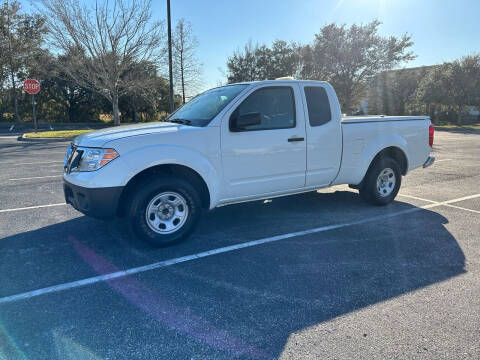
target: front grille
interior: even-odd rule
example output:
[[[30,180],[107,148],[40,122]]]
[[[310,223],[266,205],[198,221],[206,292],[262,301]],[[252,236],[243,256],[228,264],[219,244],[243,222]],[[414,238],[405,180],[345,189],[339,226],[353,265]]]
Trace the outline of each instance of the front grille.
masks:
[[[64,163],[64,172],[68,174],[69,173],[78,166],[81,157],[82,151],[81,152],[77,151],[77,146],[73,144],[70,144],[67,150]]]
[[[78,150],[76,147],[75,150],[71,159],[69,166],[69,172],[76,170],[78,167],[83,154],[83,150]]]

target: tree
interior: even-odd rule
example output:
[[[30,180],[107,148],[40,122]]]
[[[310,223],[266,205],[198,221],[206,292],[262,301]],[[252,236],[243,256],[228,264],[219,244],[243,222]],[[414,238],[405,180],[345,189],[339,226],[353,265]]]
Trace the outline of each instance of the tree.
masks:
[[[150,77],[152,86],[147,89],[140,89],[131,94],[129,93],[122,97],[120,107],[125,110],[125,114],[131,118],[135,122],[139,122],[138,114],[140,113],[142,121],[147,120],[158,120],[169,112],[169,85],[168,81],[157,74],[155,64],[145,62],[139,64],[134,68],[132,70],[132,74],[138,73],[137,77]],[[177,98],[174,105],[180,105]]]
[[[375,20],[368,24],[351,26],[331,24],[322,27],[311,45],[304,46],[300,51],[302,64],[301,77],[307,79],[313,79],[329,81],[335,88],[344,112],[350,112],[364,94],[370,80],[376,75],[415,58],[412,52],[408,51],[412,44],[411,38],[405,34],[401,38],[391,37],[383,37],[378,34],[379,21]]]
[[[41,0],[49,31],[53,45],[65,54],[70,54],[72,61],[60,64],[62,71],[79,86],[89,89],[103,96],[111,103],[115,125],[120,125],[119,104],[119,98],[128,94],[137,94],[146,91],[153,85],[153,81],[146,72],[133,71],[146,62],[155,63],[161,60],[165,53],[163,24],[152,20],[151,0],[116,0],[111,3],[107,0],[98,0],[93,7],[82,6],[75,0]]]
[[[299,59],[297,51],[297,45],[293,43],[288,44],[285,40],[275,40],[271,47],[264,45],[253,45],[249,41],[242,50],[238,50],[227,60],[227,77],[229,83],[270,79],[286,76],[293,76],[297,72]]]
[[[187,97],[193,96],[196,88],[198,88],[199,78],[201,71],[201,65],[196,57],[196,49],[198,45],[197,39],[194,37],[191,24],[183,19],[180,19],[177,23],[173,37],[173,58],[175,78],[179,84],[179,91],[182,95],[182,100],[184,104]]]
[[[28,68],[31,67],[35,68],[34,64],[42,51],[41,48],[46,31],[45,20],[40,14],[24,14],[20,13],[20,3],[16,1],[10,3],[7,1],[0,6],[0,60],[3,74],[7,76],[11,87],[11,93],[16,121],[19,122],[20,118],[18,107],[17,89],[19,81],[26,78],[29,74]]]
[[[462,113],[467,106],[480,106],[480,54],[467,56],[453,62],[447,62],[441,65],[433,67],[424,78],[420,84],[416,95],[419,102],[427,103],[431,110],[431,115],[435,115],[435,108],[444,108],[446,112],[445,120],[452,121],[460,123]]]
[[[36,78],[41,79],[42,85],[42,91],[37,95],[41,106],[39,110],[39,114],[43,114],[44,119],[51,118],[53,114],[50,114],[54,105],[61,109],[61,115],[57,113],[56,116],[69,122],[82,122],[95,121],[100,113],[108,110],[108,102],[104,97],[100,97],[95,93],[87,88],[80,86],[70,79],[67,74],[62,71],[66,64],[73,61],[71,53],[55,56],[47,52],[45,52],[38,62],[42,65],[37,69],[33,70]],[[44,109],[46,103],[50,103],[50,109]]]
[[[232,56],[228,58],[227,65],[227,77],[229,83],[234,83],[238,82],[259,80],[257,64],[256,55],[258,51],[258,44],[254,47],[250,41],[244,46],[243,50],[237,50]]]
[[[416,101],[416,93],[420,83],[428,71],[428,67],[420,67],[418,68],[412,68],[395,70],[383,72],[374,77],[368,87],[368,109],[369,113],[392,115],[409,115],[415,113],[421,112]]]

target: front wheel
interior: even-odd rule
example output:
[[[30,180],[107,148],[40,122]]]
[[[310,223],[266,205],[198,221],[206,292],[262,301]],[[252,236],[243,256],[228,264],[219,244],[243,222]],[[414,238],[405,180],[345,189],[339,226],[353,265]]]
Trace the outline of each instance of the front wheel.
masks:
[[[168,246],[178,242],[189,235],[198,219],[200,214],[200,198],[197,190],[189,183],[181,178],[167,176],[163,176],[158,178],[145,181],[138,185],[133,191],[131,198],[129,210],[129,221],[133,231],[137,236],[155,246]]]
[[[386,205],[394,200],[399,191],[401,183],[401,175],[400,168],[396,161],[389,157],[383,157],[378,159],[368,171],[359,189],[360,195],[366,202],[376,205]]]

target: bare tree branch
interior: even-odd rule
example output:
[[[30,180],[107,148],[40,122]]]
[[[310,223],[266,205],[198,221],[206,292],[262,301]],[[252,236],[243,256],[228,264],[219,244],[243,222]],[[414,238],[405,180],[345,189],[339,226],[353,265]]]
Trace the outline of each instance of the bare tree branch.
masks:
[[[196,50],[198,43],[193,34],[191,24],[183,19],[180,19],[177,23],[173,37],[173,57],[174,73],[177,86],[177,91],[182,94],[183,103],[185,103],[186,99],[194,95],[197,90],[200,83],[201,68],[201,64],[196,57]]]
[[[97,0],[91,8],[80,4],[78,0],[40,0],[43,6],[41,10],[46,17],[52,45],[65,54],[69,54],[72,59],[70,63],[64,63],[62,71],[80,86],[90,89],[102,95],[112,103],[114,122],[117,126],[120,122],[118,106],[118,99],[125,94],[133,94],[146,97],[153,85],[152,71],[144,71],[147,63],[155,65],[154,73],[163,64],[165,56],[165,42],[162,22],[157,22],[152,19],[151,0]]]

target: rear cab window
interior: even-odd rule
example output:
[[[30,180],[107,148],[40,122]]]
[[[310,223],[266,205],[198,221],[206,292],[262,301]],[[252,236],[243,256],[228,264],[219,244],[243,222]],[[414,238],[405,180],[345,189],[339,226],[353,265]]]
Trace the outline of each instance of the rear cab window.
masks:
[[[332,118],[330,103],[325,88],[317,86],[305,86],[304,90],[307,106],[310,126],[314,127],[323,125],[329,122]]]

